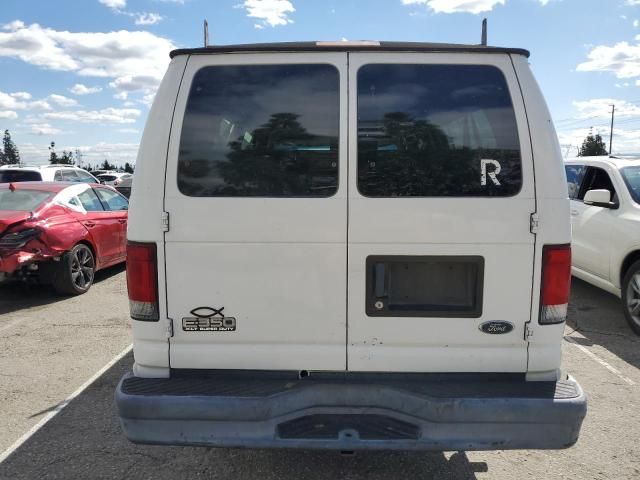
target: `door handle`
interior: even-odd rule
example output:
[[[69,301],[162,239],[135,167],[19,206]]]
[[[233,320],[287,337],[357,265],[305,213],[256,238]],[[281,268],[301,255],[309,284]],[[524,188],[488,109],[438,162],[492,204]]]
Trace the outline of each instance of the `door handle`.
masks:
[[[126,224],[127,222],[127,220],[125,219],[118,219],[118,222],[121,224]]]
[[[91,228],[95,226],[96,224],[95,222],[91,221],[85,221],[84,224],[86,227]]]
[[[375,266],[375,291],[374,293],[376,298],[381,298],[387,296],[386,280],[386,265],[383,263],[376,263]]]
[[[570,212],[571,216],[577,216],[579,215],[579,211],[576,209],[571,209]]]

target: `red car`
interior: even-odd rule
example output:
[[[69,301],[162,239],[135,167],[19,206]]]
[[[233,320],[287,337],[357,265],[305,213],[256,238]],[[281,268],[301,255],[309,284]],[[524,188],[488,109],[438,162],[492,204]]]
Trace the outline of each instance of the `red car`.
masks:
[[[0,183],[0,281],[9,277],[26,278],[36,277],[42,282],[52,284],[57,292],[67,294],[82,294],[89,290],[97,270],[125,261],[126,257],[126,227],[128,215],[128,200],[114,189],[108,186],[92,184],[41,182]]]

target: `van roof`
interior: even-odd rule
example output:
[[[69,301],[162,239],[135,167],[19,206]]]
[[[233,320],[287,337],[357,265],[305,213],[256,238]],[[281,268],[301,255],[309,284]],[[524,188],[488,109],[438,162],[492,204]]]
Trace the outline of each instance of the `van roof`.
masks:
[[[301,52],[324,51],[379,51],[430,52],[475,53],[503,53],[530,56],[530,52],[524,49],[487,46],[474,44],[475,45],[439,43],[370,41],[319,41],[315,42],[289,42],[222,45],[211,45],[206,47],[177,49],[170,52],[171,59],[179,55],[202,54],[213,54],[243,52]]]

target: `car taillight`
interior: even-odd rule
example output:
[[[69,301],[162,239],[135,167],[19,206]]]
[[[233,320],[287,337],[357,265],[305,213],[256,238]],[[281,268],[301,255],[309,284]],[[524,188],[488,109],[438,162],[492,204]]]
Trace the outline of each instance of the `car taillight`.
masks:
[[[38,237],[42,232],[37,228],[28,228],[26,229],[9,233],[0,236],[0,248],[4,249],[13,250],[24,247],[28,242]]]
[[[130,315],[133,319],[147,321],[156,321],[159,319],[158,296],[157,265],[156,243],[149,243],[127,242],[127,257],[126,264],[127,282],[130,310]]]
[[[567,244],[565,245],[547,245],[543,247],[542,266],[541,303],[540,317],[539,322],[542,324],[553,324],[565,321],[567,314],[567,310],[569,299],[571,275],[571,246]]]

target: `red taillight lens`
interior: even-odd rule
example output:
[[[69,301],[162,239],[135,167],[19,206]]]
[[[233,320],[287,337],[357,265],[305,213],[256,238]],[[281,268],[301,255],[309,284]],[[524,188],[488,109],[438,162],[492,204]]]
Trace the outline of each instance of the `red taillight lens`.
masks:
[[[130,310],[131,317],[138,320],[151,321],[155,321],[159,320],[158,298],[157,265],[156,243],[147,243],[127,242],[127,282]]]
[[[543,247],[542,266],[541,305],[540,324],[550,324],[563,322],[566,318],[570,292],[571,270],[571,250],[570,245],[547,245]]]

